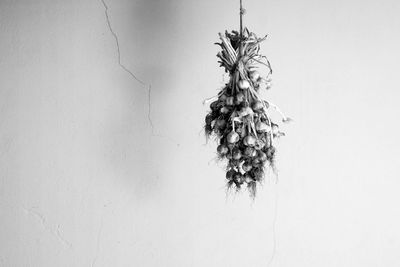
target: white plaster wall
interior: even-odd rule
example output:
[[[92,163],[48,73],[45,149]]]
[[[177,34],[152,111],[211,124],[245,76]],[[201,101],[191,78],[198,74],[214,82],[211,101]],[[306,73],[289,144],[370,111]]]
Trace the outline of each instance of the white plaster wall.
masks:
[[[400,2],[395,0],[374,1],[368,0],[325,1],[305,0],[244,0],[247,12],[244,23],[261,35],[269,32],[270,38],[262,45],[274,68],[274,85],[268,96],[296,120],[286,128],[287,136],[278,145],[279,184],[268,180],[253,204],[246,194],[225,198],[223,165],[213,162],[215,146],[212,142],[207,145],[200,131],[207,108],[201,104],[203,99],[215,94],[222,83],[222,69],[217,69],[217,32],[237,28],[237,1],[151,0],[106,0],[110,29],[105,14],[106,8],[101,0],[72,1],[48,0],[1,0],[0,8],[0,266],[231,266],[319,267],[324,266],[400,266],[400,219],[399,92]],[[129,71],[152,86],[151,93],[130,75]],[[121,66],[114,34],[118,37]]]

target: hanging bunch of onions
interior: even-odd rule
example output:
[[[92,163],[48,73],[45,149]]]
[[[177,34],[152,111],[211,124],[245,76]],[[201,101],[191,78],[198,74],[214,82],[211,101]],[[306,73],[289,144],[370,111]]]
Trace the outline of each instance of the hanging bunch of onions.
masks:
[[[274,146],[274,139],[284,135],[280,130],[278,123],[272,121],[269,112],[271,108],[278,112],[282,117],[282,121],[288,123],[289,119],[280,111],[278,107],[260,97],[260,90],[270,89],[270,75],[272,71],[269,61],[263,56],[259,54],[260,44],[267,37],[259,38],[246,28],[240,33],[234,30],[230,33],[218,34],[222,43],[217,43],[222,49],[217,56],[221,65],[230,76],[230,80],[219,93],[216,98],[210,105],[210,111],[205,119],[205,132],[207,136],[215,135],[219,142],[217,150],[219,158],[227,160],[226,176],[228,188],[234,187],[238,190],[244,186],[248,188],[251,195],[255,196],[257,185],[264,179],[264,171],[267,164],[273,167],[276,150]],[[260,66],[266,67],[269,73],[263,78],[257,70]]]

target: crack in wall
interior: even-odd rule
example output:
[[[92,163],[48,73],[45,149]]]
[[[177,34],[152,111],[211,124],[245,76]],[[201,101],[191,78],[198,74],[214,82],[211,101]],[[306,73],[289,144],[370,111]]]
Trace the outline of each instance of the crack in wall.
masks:
[[[65,239],[62,235],[61,231],[60,230],[60,226],[58,223],[56,231],[56,235],[59,239],[60,241],[64,243],[64,245],[70,248],[72,248],[72,244]]]
[[[117,51],[117,57],[119,66],[126,72],[135,80],[145,87],[147,86],[148,92],[148,119],[151,129],[153,136],[154,134],[154,126],[153,122],[151,118],[151,84],[147,84],[139,78],[123,64],[121,58],[121,54],[118,35],[116,33],[113,29],[110,18],[108,12],[109,9],[107,4],[106,4],[104,0],[101,0],[103,6],[104,6],[106,19],[109,30],[113,36],[115,40]]]
[[[151,110],[152,110],[151,100],[151,96],[152,88],[151,84],[147,84],[139,78],[123,64],[121,58],[121,54],[119,40],[118,36],[112,27],[110,17],[108,13],[109,8],[105,1],[106,0],[101,0],[101,2],[105,10],[104,12],[109,30],[113,36],[115,40],[117,51],[117,57],[119,66],[126,72],[135,80],[148,89],[148,112],[147,117],[149,124],[151,128],[151,134],[153,137],[157,137],[166,139],[174,143],[179,147],[181,145],[170,137],[158,134],[155,133],[155,128],[153,123]]]
[[[148,92],[148,120],[150,124],[151,128],[152,135],[154,135],[154,127],[153,122],[151,118],[151,88],[152,90],[151,85],[149,85]]]
[[[91,264],[91,267],[95,267],[94,266],[98,258],[98,256],[100,248],[100,240],[102,232],[103,226],[103,219],[102,217],[101,221],[97,237],[97,241],[96,252]]]
[[[58,224],[56,229],[54,229],[49,225],[47,223],[46,217],[41,213],[39,211],[35,210],[35,207],[31,207],[30,209],[23,207],[21,208],[27,213],[37,218],[40,222],[43,228],[53,235],[55,237],[65,246],[70,249],[72,249],[72,244],[65,239],[62,235],[61,231],[60,230],[60,224]]]
[[[122,69],[126,72],[137,81],[144,86],[146,86],[145,82],[144,82],[141,80],[131,71],[122,63],[121,59],[121,55],[119,43],[119,39],[112,26],[111,23],[108,12],[109,9],[107,5],[104,0],[101,0],[102,3],[105,9],[105,14],[107,22],[108,27],[115,40],[117,48],[118,63]]]

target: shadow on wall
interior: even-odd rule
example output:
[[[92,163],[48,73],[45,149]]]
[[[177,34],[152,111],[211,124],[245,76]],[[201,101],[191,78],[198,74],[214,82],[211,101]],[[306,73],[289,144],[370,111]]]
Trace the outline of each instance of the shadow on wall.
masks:
[[[171,76],[169,65],[173,55],[173,41],[170,33],[176,33],[177,25],[177,15],[178,9],[173,1],[155,0],[125,1],[118,3],[104,0],[107,10],[111,29],[118,40],[121,56],[121,71],[125,71],[127,76],[129,71],[147,84],[151,84],[151,95],[149,95],[147,86],[142,87],[136,82],[122,83],[118,81],[118,93],[122,95],[122,107],[114,107],[118,109],[117,114],[111,114],[107,121],[107,140],[105,150],[107,164],[118,179],[123,179],[123,184],[130,189],[137,198],[150,197],[160,181],[163,167],[161,163],[166,161],[160,158],[159,150],[166,149],[165,145],[176,145],[167,140],[161,143],[158,137],[151,135],[157,132],[157,125],[152,126],[154,110],[162,107],[153,105],[149,100],[158,98],[161,93],[168,92]],[[110,37],[115,38],[110,31]],[[120,25],[127,22],[129,25]]]

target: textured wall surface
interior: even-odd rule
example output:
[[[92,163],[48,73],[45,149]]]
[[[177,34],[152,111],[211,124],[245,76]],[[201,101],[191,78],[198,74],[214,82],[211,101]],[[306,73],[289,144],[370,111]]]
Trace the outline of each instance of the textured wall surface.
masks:
[[[207,108],[201,102],[214,94],[223,84],[223,73],[216,62],[218,32],[238,27],[238,1],[150,0],[75,0],[71,1],[49,0],[1,0],[0,8],[0,266],[119,266],[218,267],[261,266],[302,267],[341,266],[364,267],[380,266],[391,267],[400,266],[400,194],[399,117],[400,2],[396,0],[373,1],[369,0],[324,1],[308,0],[244,0],[247,13],[244,23],[260,35],[269,33],[261,51],[268,56],[274,68],[273,87],[266,95],[296,120],[285,128],[287,136],[278,143],[279,184],[269,177],[253,204],[245,193],[226,197],[223,164],[214,162],[216,145],[210,141],[207,145],[201,131]]]

